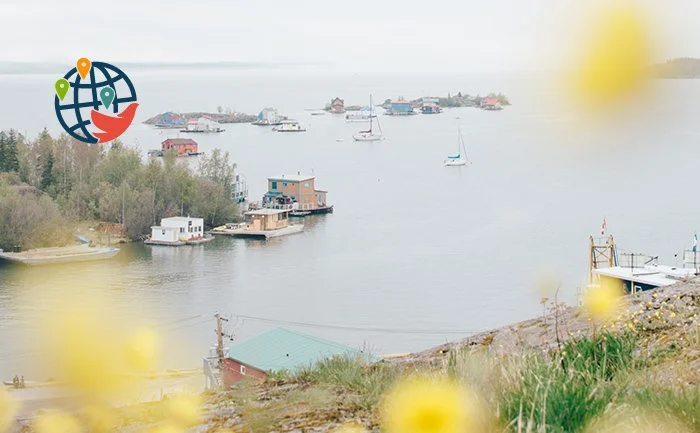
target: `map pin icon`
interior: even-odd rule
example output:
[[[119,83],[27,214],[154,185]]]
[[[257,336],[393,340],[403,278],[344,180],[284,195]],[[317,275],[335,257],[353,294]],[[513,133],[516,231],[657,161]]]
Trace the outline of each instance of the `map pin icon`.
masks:
[[[100,98],[106,109],[107,107],[107,110],[110,106],[115,97],[115,90],[110,87],[104,87],[100,92]]]
[[[85,79],[91,68],[91,63],[89,59],[85,58],[81,58],[77,61],[76,66],[78,71],[80,75],[83,79]]]
[[[70,84],[65,78],[60,78],[62,79],[57,80],[55,84],[55,88],[56,92],[60,99],[61,100],[63,100],[69,90]]]

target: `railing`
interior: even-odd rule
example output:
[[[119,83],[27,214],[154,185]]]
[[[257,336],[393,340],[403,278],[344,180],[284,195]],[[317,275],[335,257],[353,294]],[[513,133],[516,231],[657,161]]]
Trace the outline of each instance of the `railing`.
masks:
[[[630,253],[621,253],[618,258],[619,262],[618,263],[620,267],[634,269],[639,269],[643,268],[648,265],[654,266],[658,265],[658,256],[650,256],[642,254]]]
[[[697,270],[695,271],[700,271],[700,251],[685,250],[683,254],[683,268],[693,268]]]
[[[203,368],[204,374],[207,380],[207,389],[218,388],[222,386],[221,380],[221,376],[219,368],[214,366],[213,362],[218,362],[218,358],[203,358]]]

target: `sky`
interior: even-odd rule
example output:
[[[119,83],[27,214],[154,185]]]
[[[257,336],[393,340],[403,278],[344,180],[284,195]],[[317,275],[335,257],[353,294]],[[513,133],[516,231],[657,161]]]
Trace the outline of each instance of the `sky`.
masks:
[[[699,0],[487,0],[266,0],[257,2],[237,0],[0,0],[0,62],[72,62],[79,56],[113,62],[236,62],[295,63],[326,71],[363,72],[439,71],[454,72],[539,70],[565,66],[585,33],[592,16],[604,6],[619,3],[639,8],[648,21],[657,47],[656,56],[659,60],[679,56],[700,56],[700,37],[695,29],[700,12]]]

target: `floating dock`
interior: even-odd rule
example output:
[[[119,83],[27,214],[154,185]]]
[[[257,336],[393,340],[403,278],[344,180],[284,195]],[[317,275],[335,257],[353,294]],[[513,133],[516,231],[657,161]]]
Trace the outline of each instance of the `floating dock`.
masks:
[[[207,236],[200,239],[187,240],[173,241],[175,242],[167,241],[163,241],[148,239],[144,241],[144,244],[150,245],[169,246],[199,245],[204,244],[210,242],[214,240],[214,236]]]
[[[86,244],[84,245],[36,249],[20,252],[5,252],[0,249],[0,259],[16,263],[27,265],[45,265],[76,262],[100,260],[111,258],[119,252],[119,248],[109,247],[91,247]]]

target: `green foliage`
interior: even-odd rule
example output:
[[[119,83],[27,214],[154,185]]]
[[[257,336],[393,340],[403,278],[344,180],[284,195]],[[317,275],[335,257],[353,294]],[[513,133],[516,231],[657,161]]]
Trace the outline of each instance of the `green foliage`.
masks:
[[[0,226],[4,229],[0,230],[0,248],[8,251],[21,250],[49,246],[64,245],[71,239],[71,233],[55,202],[49,197],[21,183],[16,174],[0,176]]]
[[[54,160],[53,153],[50,152],[44,164],[41,179],[40,190],[51,193],[52,189],[55,185],[56,181],[53,171]]]
[[[12,172],[19,173],[20,167],[18,156],[18,151],[17,147],[18,143],[18,138],[16,132],[11,129],[8,133],[0,132],[0,172]]]
[[[556,353],[553,360],[540,356],[534,356],[527,358],[519,372],[519,381],[512,387],[507,387],[500,398],[501,413],[506,423],[511,426],[526,425],[536,431],[543,429],[549,432],[576,432],[582,430],[591,419],[600,414],[616,395],[616,388],[610,385],[610,381],[619,373],[634,367],[632,360],[636,342],[632,336],[604,334],[593,340],[585,338],[567,343],[561,353]]]
[[[678,390],[659,390],[643,389],[634,392],[632,402],[637,404],[644,410],[655,413],[662,418],[665,416],[672,416],[691,427],[693,431],[700,432],[700,387],[695,387]]]
[[[399,374],[398,370],[383,363],[369,365],[366,356],[352,356],[348,355],[334,357],[321,361],[316,365],[300,371],[297,375],[297,379],[305,382],[309,382],[319,385],[336,387],[353,393],[358,409],[370,410],[378,404],[383,394],[396,380]]]

